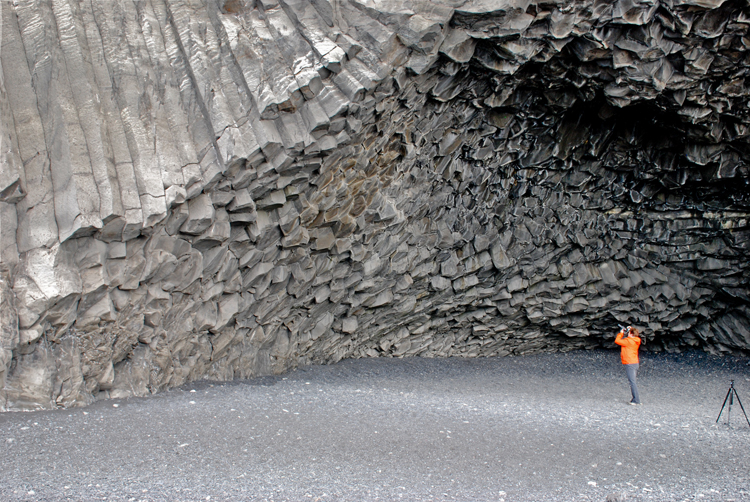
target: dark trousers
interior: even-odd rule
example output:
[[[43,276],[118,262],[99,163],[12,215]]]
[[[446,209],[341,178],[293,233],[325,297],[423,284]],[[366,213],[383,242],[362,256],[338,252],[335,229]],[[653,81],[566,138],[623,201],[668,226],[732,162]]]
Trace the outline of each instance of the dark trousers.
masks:
[[[629,383],[631,388],[632,398],[632,403],[640,404],[639,394],[636,382],[636,377],[639,366],[638,362],[634,364],[628,364],[624,365],[625,367]]]

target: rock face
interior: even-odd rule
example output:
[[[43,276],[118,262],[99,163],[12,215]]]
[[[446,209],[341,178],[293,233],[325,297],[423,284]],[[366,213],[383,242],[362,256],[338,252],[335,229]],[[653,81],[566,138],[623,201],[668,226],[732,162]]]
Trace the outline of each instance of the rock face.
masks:
[[[714,352],[750,351],[750,226],[749,7],[743,0],[691,0],[544,2],[506,0],[377,1],[373,0],[18,0],[2,3],[2,70],[0,84],[0,409],[12,410],[84,405],[102,397],[141,396],[201,378],[223,380],[282,372],[296,366],[370,356],[486,356],[609,346],[618,322],[641,327],[652,350],[698,346]]]

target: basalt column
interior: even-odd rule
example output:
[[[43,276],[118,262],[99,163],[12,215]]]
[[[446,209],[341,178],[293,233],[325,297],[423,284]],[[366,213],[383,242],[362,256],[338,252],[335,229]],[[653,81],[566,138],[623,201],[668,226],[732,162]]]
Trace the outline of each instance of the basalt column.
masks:
[[[100,398],[142,396],[198,379],[225,380],[280,373],[296,367],[359,357],[474,357],[609,347],[618,323],[634,324],[644,332],[649,351],[696,347],[715,353],[750,352],[750,226],[750,100],[750,7],[740,0],[689,0],[548,2],[480,0],[402,1],[348,0],[19,0],[3,3],[0,93],[0,410],[82,406]]]

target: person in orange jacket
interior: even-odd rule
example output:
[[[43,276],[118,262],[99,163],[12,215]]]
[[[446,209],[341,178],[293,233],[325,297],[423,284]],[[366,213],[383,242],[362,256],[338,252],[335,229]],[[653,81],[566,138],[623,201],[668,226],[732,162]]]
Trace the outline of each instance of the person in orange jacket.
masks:
[[[636,378],[639,365],[638,351],[641,344],[640,332],[635,328],[629,326],[618,333],[614,342],[621,347],[621,361],[625,368],[631,389],[632,396],[631,405],[637,405],[641,404],[636,382]]]

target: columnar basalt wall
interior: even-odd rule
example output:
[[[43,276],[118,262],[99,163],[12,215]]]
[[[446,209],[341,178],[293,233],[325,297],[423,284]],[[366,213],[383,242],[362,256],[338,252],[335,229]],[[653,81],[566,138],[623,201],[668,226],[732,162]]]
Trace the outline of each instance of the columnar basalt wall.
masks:
[[[98,398],[140,396],[202,378],[224,380],[277,373],[302,365],[373,356],[488,356],[609,346],[618,322],[641,327],[652,351],[699,347],[712,352],[750,351],[748,82],[750,9],[744,0],[675,0],[539,2],[528,0],[116,0],[17,0],[2,3],[0,106],[0,409],[13,410],[85,405]]]

